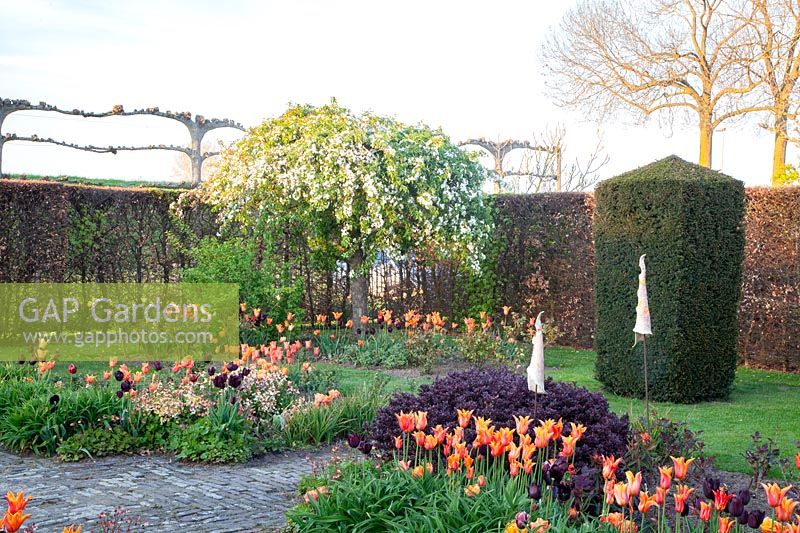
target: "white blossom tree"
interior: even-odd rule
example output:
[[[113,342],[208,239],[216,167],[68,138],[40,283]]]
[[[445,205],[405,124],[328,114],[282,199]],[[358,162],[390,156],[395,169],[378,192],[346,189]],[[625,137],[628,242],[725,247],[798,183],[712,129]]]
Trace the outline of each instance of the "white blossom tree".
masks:
[[[356,115],[333,102],[321,107],[293,105],[281,116],[270,119],[251,129],[245,137],[224,153],[218,171],[201,185],[200,194],[217,209],[223,222],[237,224],[255,231],[280,235],[288,225],[300,229],[311,250],[348,262],[351,274],[350,294],[355,318],[367,313],[367,272],[379,252],[397,257],[412,251],[434,251],[436,256],[460,257],[477,262],[480,251],[479,243],[489,234],[488,213],[480,190],[487,173],[473,156],[461,150],[441,132],[424,126],[410,126],[391,119],[370,114]]]

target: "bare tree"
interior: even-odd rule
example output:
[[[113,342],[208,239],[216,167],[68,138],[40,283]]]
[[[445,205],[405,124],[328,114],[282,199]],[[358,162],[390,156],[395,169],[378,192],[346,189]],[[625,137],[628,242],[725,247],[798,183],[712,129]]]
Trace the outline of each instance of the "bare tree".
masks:
[[[697,118],[699,129],[699,163],[705,167],[711,165],[713,132],[723,121],[752,112],[767,110],[764,105],[756,101],[755,90],[761,81],[752,74],[751,66],[756,59],[753,46],[747,42],[749,28],[756,12],[751,0],[638,0],[634,2],[615,0],[582,0],[565,15],[559,27],[550,33],[542,49],[543,60],[547,70],[549,91],[560,105],[583,108],[592,114],[602,116],[620,109],[629,109],[641,120],[657,114],[673,118],[678,111]]]
[[[562,191],[566,192],[583,191],[591,188],[600,178],[600,171],[610,160],[604,148],[602,137],[598,135],[597,142],[592,150],[573,157],[567,145],[567,130],[561,125],[546,129],[544,133],[534,136],[532,144],[552,147],[549,151],[525,152],[518,168],[506,182],[506,187],[513,192],[525,193]]]
[[[772,183],[776,186],[786,173],[786,153],[790,136],[788,132],[789,122],[797,117],[796,104],[797,89],[800,76],[800,2],[796,0],[751,0],[755,8],[755,13],[750,25],[759,60],[753,67],[756,74],[763,82],[764,89],[767,96],[771,121],[766,127],[774,133],[774,142],[772,172]]]

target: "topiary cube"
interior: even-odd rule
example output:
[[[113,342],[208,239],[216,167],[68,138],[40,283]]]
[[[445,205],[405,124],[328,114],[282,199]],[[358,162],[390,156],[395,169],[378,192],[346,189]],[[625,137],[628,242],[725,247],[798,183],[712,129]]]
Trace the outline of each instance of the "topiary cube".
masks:
[[[742,183],[725,175],[672,156],[603,182],[597,186],[594,231],[596,262],[595,272],[597,377],[611,392],[627,396],[644,397],[643,346],[633,344],[639,255],[647,253],[647,285],[653,333],[647,340],[650,395],[653,400],[689,403],[723,397],[729,393],[736,369],[737,311],[740,295],[744,240],[744,188]]]

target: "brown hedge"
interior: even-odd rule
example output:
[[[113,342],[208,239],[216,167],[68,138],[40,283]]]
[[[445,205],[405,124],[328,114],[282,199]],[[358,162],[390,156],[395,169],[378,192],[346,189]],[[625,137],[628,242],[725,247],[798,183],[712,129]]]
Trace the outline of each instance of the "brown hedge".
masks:
[[[216,231],[208,210],[200,206],[183,206],[185,224],[172,217],[169,207],[181,193],[177,190],[99,187],[1,179],[0,184],[0,282],[63,281],[160,281],[177,279],[179,268],[187,262],[186,247],[203,235]],[[496,197],[498,259],[495,265],[495,303],[529,314],[540,309],[557,322],[562,344],[588,348],[593,345],[595,326],[593,282],[594,252],[591,236],[594,200],[592,194],[563,193],[559,194],[507,195]],[[741,362],[749,366],[800,372],[800,187],[776,189],[747,188],[746,193],[746,233],[742,296],[739,312],[739,351]],[[380,271],[373,274],[373,283],[381,288],[374,300],[377,305],[392,305],[391,298],[403,298],[402,306],[453,313],[463,306],[456,276],[445,264],[426,269],[419,266],[395,273],[399,283],[374,282]],[[346,303],[346,275],[308,270],[303,274],[316,297],[308,301],[310,311],[340,310]]]
[[[206,208],[192,206],[186,207],[183,222],[174,216],[169,206],[177,200],[181,191],[160,189],[99,187],[36,181],[0,180],[0,282],[28,282],[33,281],[82,282],[168,281],[177,279],[178,270],[187,260],[185,243],[215,230]]]
[[[745,215],[746,231],[745,258],[743,264],[742,299],[739,310],[739,352],[741,360],[745,365],[788,371],[800,371],[800,187],[776,188],[751,188],[746,191],[746,210]]]

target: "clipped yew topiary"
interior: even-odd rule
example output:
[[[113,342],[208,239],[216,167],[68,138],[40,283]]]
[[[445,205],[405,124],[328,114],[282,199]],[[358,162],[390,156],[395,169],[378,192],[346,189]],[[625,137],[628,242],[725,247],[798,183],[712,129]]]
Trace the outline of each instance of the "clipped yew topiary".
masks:
[[[650,394],[653,400],[689,403],[727,396],[734,377],[737,360],[737,310],[740,294],[744,240],[744,189],[742,183],[727,176],[672,156],[603,182],[597,187],[594,229],[596,264],[595,272],[597,377],[610,391],[627,396],[644,397],[643,348],[641,342],[633,349],[637,282],[639,255],[647,254],[647,285],[653,334],[647,339]]]

